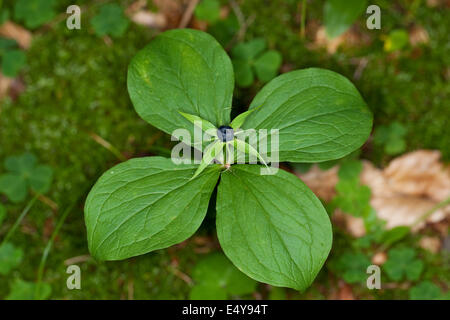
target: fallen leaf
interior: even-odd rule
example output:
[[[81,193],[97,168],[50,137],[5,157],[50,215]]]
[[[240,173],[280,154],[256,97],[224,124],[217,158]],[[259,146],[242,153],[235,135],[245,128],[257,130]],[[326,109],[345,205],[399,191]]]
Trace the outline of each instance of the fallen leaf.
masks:
[[[419,242],[419,246],[424,249],[436,254],[437,253],[440,251],[441,247],[441,240],[437,237],[436,237],[425,236],[421,238]]]
[[[147,10],[140,10],[131,15],[130,17],[132,21],[140,25],[142,25],[151,28],[163,29],[167,27],[167,22],[166,18],[163,14],[155,13],[152,12]]]
[[[24,49],[28,49],[30,46],[32,38],[32,36],[31,32],[21,26],[9,21],[6,21],[0,28],[0,36],[8,38],[13,39],[18,43],[20,47]]]
[[[422,27],[417,25],[412,27],[409,31],[409,39],[412,46],[416,46],[422,44],[427,44],[429,41],[429,35],[427,31]]]
[[[387,260],[387,254],[384,252],[378,252],[371,258],[372,263],[379,266],[384,264]]]

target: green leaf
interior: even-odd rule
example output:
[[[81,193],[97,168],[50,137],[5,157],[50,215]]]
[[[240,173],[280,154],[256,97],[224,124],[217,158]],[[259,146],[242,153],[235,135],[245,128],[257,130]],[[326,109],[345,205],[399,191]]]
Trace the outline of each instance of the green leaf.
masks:
[[[401,124],[397,122],[393,122],[388,126],[380,126],[375,130],[374,137],[374,143],[379,146],[383,146],[386,153],[390,155],[394,155],[402,153],[406,148],[406,143],[404,137],[407,132],[406,128]]]
[[[389,246],[399,241],[405,237],[409,234],[410,234],[410,227],[404,226],[398,226],[383,233],[380,240],[385,246]]]
[[[20,248],[16,248],[13,244],[7,242],[1,245],[0,246],[0,275],[6,275],[10,273],[10,271],[19,266],[23,259],[23,252]]]
[[[389,278],[395,281],[401,281],[406,277],[408,280],[415,281],[419,279],[424,267],[422,260],[416,259],[416,251],[411,248],[395,248],[388,251],[388,260],[383,266],[384,269]]]
[[[257,76],[261,81],[266,82],[270,81],[276,76],[281,65],[282,60],[282,56],[279,52],[274,50],[271,50],[266,52],[256,59],[253,65]]]
[[[50,188],[53,176],[53,172],[52,168],[46,165],[40,165],[33,169],[33,170],[30,177],[29,176],[29,181],[31,188],[35,191],[40,193],[44,193],[48,192],[49,188]]]
[[[6,216],[6,209],[0,202],[0,225],[1,227],[2,223]]]
[[[342,278],[342,279],[348,283],[365,283],[367,276],[366,270],[368,266],[372,264],[368,257],[361,253],[345,252],[337,258],[333,266],[336,271]]]
[[[212,24],[218,21],[220,17],[220,2],[217,0],[203,0],[196,6],[195,11],[195,15],[198,20],[206,21],[207,22],[211,24]]]
[[[237,151],[241,152],[255,158],[265,165],[267,168],[267,164],[266,162],[263,158],[258,151],[249,144],[244,141],[239,139],[235,139],[234,142],[234,147],[235,145]]]
[[[24,51],[20,50],[8,50],[3,54],[2,61],[2,72],[5,76],[10,77],[16,77],[17,75],[24,66],[26,63],[26,56]]]
[[[233,59],[233,64],[235,75],[236,84],[240,87],[244,88],[248,87],[252,85],[254,81],[254,77],[253,72],[251,66],[247,61],[243,60],[239,60],[235,59],[234,61]]]
[[[20,279],[15,279],[12,285],[11,290],[5,300],[32,300],[34,299],[39,300],[43,300],[48,298],[51,294],[51,286],[47,283],[41,283],[40,293],[38,297],[35,296],[36,284],[32,282],[27,282]]]
[[[242,42],[236,45],[232,50],[232,58],[249,62],[254,59],[266,49],[266,44],[265,39],[261,38],[256,38],[247,42]]]
[[[331,248],[332,238],[331,225],[327,214],[321,203],[302,181],[293,175],[282,170],[274,175],[261,175],[260,170],[264,167],[256,165],[234,165],[227,171],[222,173],[217,196],[217,216],[216,220],[218,237],[223,250],[227,256],[237,268],[255,280],[278,286],[282,286],[302,290],[310,285],[322,266]]]
[[[442,294],[440,288],[433,283],[429,281],[423,281],[418,284],[410,289],[409,292],[409,298],[412,300],[436,300],[441,298]]]
[[[267,151],[271,150],[271,138],[270,129],[279,129],[279,161],[306,162],[319,162],[341,158],[360,147],[366,140],[370,133],[372,125],[372,115],[354,85],[347,78],[328,70],[311,68],[282,74],[267,84],[256,96],[251,104],[250,109],[262,106],[257,110],[250,114],[243,126],[244,129],[268,129],[267,142],[268,146]]]
[[[0,175],[0,193],[6,194],[10,200],[17,203],[22,201],[26,198],[29,186],[35,191],[40,193],[44,193],[48,191],[52,182],[53,172],[50,166],[41,165],[37,165],[37,158],[32,153],[26,152],[18,156],[10,156],[5,159],[4,164],[5,168],[10,172]]]
[[[114,37],[120,37],[124,34],[127,29],[129,25],[129,20],[125,16],[122,9],[119,5],[115,4],[104,4],[100,9],[98,14],[92,18],[91,23],[97,36],[101,37],[107,35]]]
[[[232,40],[240,28],[238,20],[235,16],[237,15],[230,13],[226,19],[218,21],[213,25],[209,26],[208,33],[212,35],[222,46],[226,47]]]
[[[217,41],[210,35],[201,31],[186,29],[178,29],[164,32],[155,38],[133,58],[128,71],[128,90],[135,109],[142,118],[154,126],[170,134],[175,130],[181,128],[189,129],[192,137],[194,131],[191,123],[181,115],[179,111],[198,116],[210,122],[217,127],[229,123],[234,81],[233,68],[230,60],[226,53]]]
[[[400,29],[396,30],[391,31],[385,41],[384,46],[384,50],[388,52],[391,52],[403,49],[409,42],[409,35],[407,31]]]
[[[15,40],[7,38],[0,37],[0,56],[1,56],[6,52],[11,49],[17,48],[17,43]]]
[[[190,299],[226,299],[228,295],[236,295],[238,296],[252,293],[255,289],[257,283],[235,268],[233,264],[222,254],[215,253],[207,256],[199,261],[192,272],[192,277],[196,284],[193,288],[190,295]]]
[[[39,27],[49,21],[53,19],[56,14],[54,7],[56,3],[55,0],[16,0],[14,8],[14,16],[16,20],[24,22],[26,27],[32,29]]]
[[[210,122],[203,119],[197,116],[189,114],[183,112],[179,112],[180,114],[188,120],[195,125],[196,123],[200,123],[201,124],[200,129],[201,129],[206,132],[206,131],[210,132],[214,132],[216,137],[217,137],[217,128],[212,124]]]
[[[188,238],[197,230],[206,214],[209,199],[218,179],[220,172],[220,166],[210,166],[206,169],[195,179],[191,179],[198,165],[175,165],[170,159],[159,157],[147,157],[129,160],[114,167],[104,173],[91,190],[85,203],[85,219],[88,236],[88,243],[91,254],[101,260],[119,260],[171,246]]]
[[[367,6],[367,0],[327,0],[327,1],[324,7],[324,23],[326,31],[328,37],[333,38],[337,37],[346,31],[356,20],[359,16],[363,13]]]
[[[200,164],[191,179],[193,179],[197,177],[200,173],[204,171],[209,164],[218,156],[220,156],[219,161],[223,159],[223,153],[222,148],[223,150],[224,143],[218,140],[215,141],[207,146],[204,153]],[[220,154],[222,151],[222,155]]]
[[[230,125],[234,130],[239,129],[243,124],[248,116],[254,111],[258,109],[259,108],[255,108],[244,112],[240,114],[235,118],[232,121]]]
[[[0,176],[0,193],[4,193],[11,201],[17,203],[22,202],[26,198],[27,192],[27,184],[25,179],[18,175],[14,173],[7,173]]]

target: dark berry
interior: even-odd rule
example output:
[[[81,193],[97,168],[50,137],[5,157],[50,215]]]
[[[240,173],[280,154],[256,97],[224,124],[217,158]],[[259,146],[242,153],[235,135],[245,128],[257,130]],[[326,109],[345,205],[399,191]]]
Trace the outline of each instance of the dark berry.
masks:
[[[217,131],[218,138],[223,142],[225,142],[233,140],[234,136],[234,132],[232,128],[229,126],[220,126]]]

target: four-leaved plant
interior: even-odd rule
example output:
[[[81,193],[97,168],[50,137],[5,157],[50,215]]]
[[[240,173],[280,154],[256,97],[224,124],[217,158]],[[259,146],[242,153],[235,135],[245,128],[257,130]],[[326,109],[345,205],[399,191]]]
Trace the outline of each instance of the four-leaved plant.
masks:
[[[217,151],[205,151],[201,164],[176,164],[170,159],[159,157],[148,157],[132,159],[113,167],[102,175],[89,194],[85,207],[85,215],[90,253],[100,260],[118,260],[169,247],[190,237],[199,227],[206,214],[210,197],[217,184],[216,221],[218,238],[225,254],[240,271],[261,282],[303,290],[310,285],[327,258],[332,242],[332,230],[329,218],[319,199],[295,176],[281,169],[272,175],[260,175],[261,164],[241,164],[231,165],[212,163]],[[231,129],[266,129],[270,136],[263,138],[270,142],[271,129],[278,129],[278,152],[280,161],[303,162],[320,162],[343,157],[362,145],[370,133],[373,118],[364,101],[352,83],[342,76],[330,71],[315,68],[288,72],[272,80],[256,95],[247,112],[230,121],[234,79],[232,63],[224,50],[211,35],[196,30],[181,29],[163,32],[133,58],[128,71],[128,90],[137,113],[150,124],[170,134],[180,127],[194,133],[193,120],[199,120],[203,129],[216,129],[213,145],[220,145],[217,150],[231,143],[243,145],[246,154],[257,151],[248,148]]]

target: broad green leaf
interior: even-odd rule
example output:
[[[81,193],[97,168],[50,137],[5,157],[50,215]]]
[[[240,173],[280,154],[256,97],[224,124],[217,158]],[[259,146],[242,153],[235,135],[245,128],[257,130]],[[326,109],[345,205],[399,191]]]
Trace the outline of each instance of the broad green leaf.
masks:
[[[274,50],[271,50],[266,52],[256,59],[253,65],[257,76],[261,81],[266,82],[270,81],[276,76],[281,65],[282,60],[282,56],[279,52]]]
[[[15,279],[11,287],[11,291],[6,298],[6,300],[31,300],[35,299],[38,300],[42,300],[46,299],[50,296],[51,292],[51,286],[47,283],[41,283],[40,295],[36,297],[35,290],[36,292],[36,284],[32,282],[28,282],[20,279]]]
[[[223,157],[223,153],[221,156],[220,154],[222,151],[224,144],[224,143],[218,140],[216,140],[216,141],[207,146],[204,153],[200,164],[194,174],[192,178],[193,179],[197,177],[200,173],[204,171],[207,166],[218,156],[220,156],[219,162]]]
[[[7,242],[1,245],[0,246],[0,274],[5,275],[9,274],[11,270],[15,268],[22,262],[23,256],[23,252],[20,248],[16,248],[13,244]]]
[[[356,20],[364,11],[367,7],[367,0],[327,0],[327,1],[324,7],[324,23],[327,35],[331,38],[335,38],[345,32]]]
[[[233,69],[229,57],[217,41],[210,35],[201,31],[186,29],[178,29],[164,32],[155,38],[133,58],[128,70],[128,89],[131,99],[138,114],[145,120],[154,126],[170,134],[175,130],[181,128],[188,129],[193,137],[193,125],[179,113],[179,111],[197,116],[210,122],[216,127],[229,124],[234,81]]]
[[[195,15],[197,19],[208,22],[208,23],[212,24],[218,21],[220,17],[220,2],[217,0],[203,0],[196,6],[195,11]]]
[[[119,260],[171,246],[188,238],[198,229],[206,213],[210,196],[217,182],[220,172],[220,166],[210,166],[206,169],[195,179],[191,179],[198,165],[174,164],[170,159],[159,157],[147,157],[129,160],[114,167],[104,173],[91,190],[85,203],[85,220],[87,229],[89,250],[94,257],[101,260]]]
[[[24,66],[26,63],[26,56],[24,51],[20,50],[8,50],[3,54],[2,59],[2,72],[5,76],[10,77],[16,77],[17,75]]]
[[[323,265],[331,248],[332,238],[331,225],[327,214],[321,203],[302,181],[293,175],[280,169],[276,175],[261,175],[260,170],[264,167],[257,165],[234,165],[229,170],[222,173],[217,196],[217,215],[216,222],[219,241],[224,252],[237,268],[252,278],[272,285],[288,287],[302,291],[310,285]]]
[[[55,8],[56,0],[16,0],[14,8],[14,18],[19,21],[23,21],[26,27],[32,29],[39,27],[49,21],[53,19],[56,14]]]
[[[409,298],[412,300],[436,300],[441,298],[442,296],[441,290],[438,286],[433,283],[429,281],[423,281],[418,284],[410,289],[409,292]]]
[[[412,248],[395,248],[388,251],[388,261],[383,264],[383,268],[389,278],[395,281],[401,281],[406,277],[408,280],[415,281],[419,279],[424,267],[423,263],[424,262],[416,258],[416,251]]]
[[[267,149],[270,154],[271,147],[271,129],[278,129],[279,139],[279,161],[306,162],[319,162],[341,158],[358,148],[365,142],[370,133],[372,125],[372,116],[360,94],[350,81],[337,73],[323,69],[312,68],[294,71],[279,76],[267,84],[256,96],[251,104],[250,109],[262,106],[248,116],[242,129],[267,129]]]
[[[98,14],[92,18],[91,23],[94,30],[97,35],[101,37],[107,35],[115,37],[119,37],[123,35],[127,29],[129,25],[129,20],[125,16],[121,7],[117,4],[104,4],[100,9]]]
[[[394,243],[399,241],[408,235],[411,231],[410,227],[404,226],[398,226],[389,230],[388,230],[382,234],[380,241],[382,243],[386,246],[390,246]]]
[[[216,253],[207,256],[199,261],[192,272],[192,277],[195,283],[190,295],[191,299],[221,299],[226,299],[228,295],[243,295],[252,293],[255,289],[257,283],[238,270],[224,255]]]
[[[196,123],[200,123],[201,125],[200,129],[201,129],[206,132],[207,131],[217,131],[217,128],[212,124],[210,122],[203,119],[197,116],[181,112],[179,113],[186,118],[188,120],[195,125]]]
[[[6,216],[6,209],[1,203],[0,206],[0,225],[1,227],[2,223]]]

